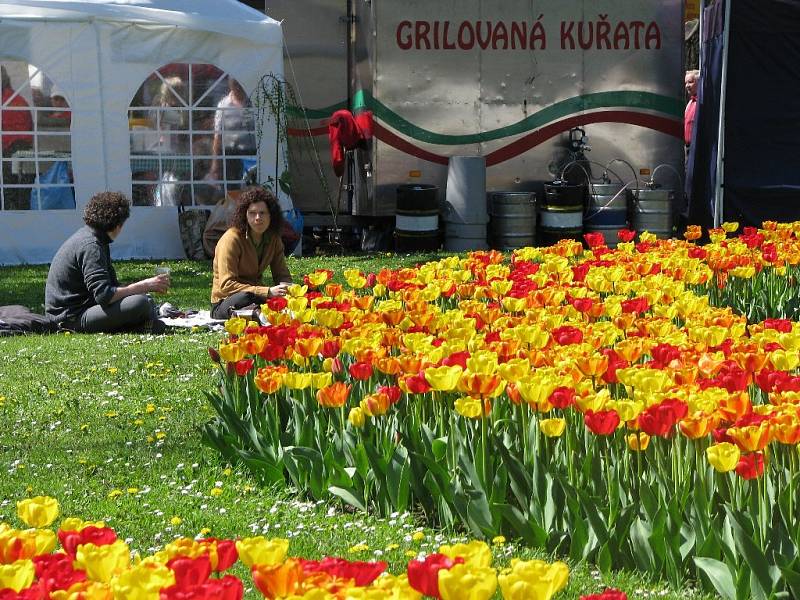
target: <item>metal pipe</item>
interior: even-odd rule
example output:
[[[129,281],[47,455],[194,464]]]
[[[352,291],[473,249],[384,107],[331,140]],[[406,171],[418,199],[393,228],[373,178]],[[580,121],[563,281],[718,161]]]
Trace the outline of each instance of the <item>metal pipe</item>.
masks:
[[[714,226],[719,227],[722,221],[724,206],[723,190],[724,184],[724,163],[725,141],[724,129],[725,121],[725,109],[730,31],[731,0],[724,0],[725,20],[723,35],[722,70],[721,80],[720,103],[717,144],[716,171],[714,206]]]

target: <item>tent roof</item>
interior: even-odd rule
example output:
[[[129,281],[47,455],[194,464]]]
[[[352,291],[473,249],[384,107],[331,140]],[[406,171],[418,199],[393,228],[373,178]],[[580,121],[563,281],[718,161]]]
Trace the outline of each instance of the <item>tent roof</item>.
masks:
[[[279,32],[280,23],[235,0],[0,0],[0,20],[34,20],[82,22],[97,20],[116,22],[127,22],[184,27],[189,29],[214,32],[268,44],[272,41],[268,32]]]

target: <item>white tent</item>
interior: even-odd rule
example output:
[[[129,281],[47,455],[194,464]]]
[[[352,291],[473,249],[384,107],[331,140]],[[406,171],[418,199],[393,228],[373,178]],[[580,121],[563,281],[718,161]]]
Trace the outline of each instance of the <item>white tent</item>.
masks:
[[[104,190],[121,191],[130,196],[132,184],[128,108],[139,87],[153,72],[170,63],[212,64],[236,79],[250,94],[264,74],[272,73],[281,78],[283,69],[281,24],[233,0],[0,0],[0,59],[23,61],[39,68],[65,96],[72,110],[71,141],[76,210],[0,210],[0,264],[49,262],[60,244],[82,224],[82,208],[93,193]],[[135,206],[128,222],[111,250],[116,258],[175,258],[183,256],[175,207]],[[258,160],[262,174],[276,172],[276,135],[271,123],[265,123]],[[292,206],[287,198],[280,199],[285,208]]]

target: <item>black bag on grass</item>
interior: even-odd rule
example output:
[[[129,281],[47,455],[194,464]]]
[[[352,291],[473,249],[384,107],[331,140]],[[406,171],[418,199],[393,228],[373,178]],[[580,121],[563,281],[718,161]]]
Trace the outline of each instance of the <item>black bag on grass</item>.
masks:
[[[29,333],[50,333],[57,331],[57,326],[45,316],[31,311],[26,307],[19,305],[9,305],[7,306],[0,306],[0,337],[4,336],[17,335]]]

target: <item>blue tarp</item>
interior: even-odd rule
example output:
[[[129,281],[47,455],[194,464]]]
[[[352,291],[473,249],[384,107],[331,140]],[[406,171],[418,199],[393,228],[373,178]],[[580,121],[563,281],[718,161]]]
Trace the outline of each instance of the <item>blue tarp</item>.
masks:
[[[727,80],[725,93],[724,200],[723,220],[734,220],[746,225],[760,226],[764,220],[789,221],[800,220],[800,0],[732,0],[731,5]],[[721,96],[722,50],[724,22],[724,3],[719,1],[704,10],[704,38],[701,53],[701,77],[698,94],[698,109],[693,140],[687,166],[687,192],[690,198],[689,222],[709,226],[712,222],[716,177],[717,131]]]

